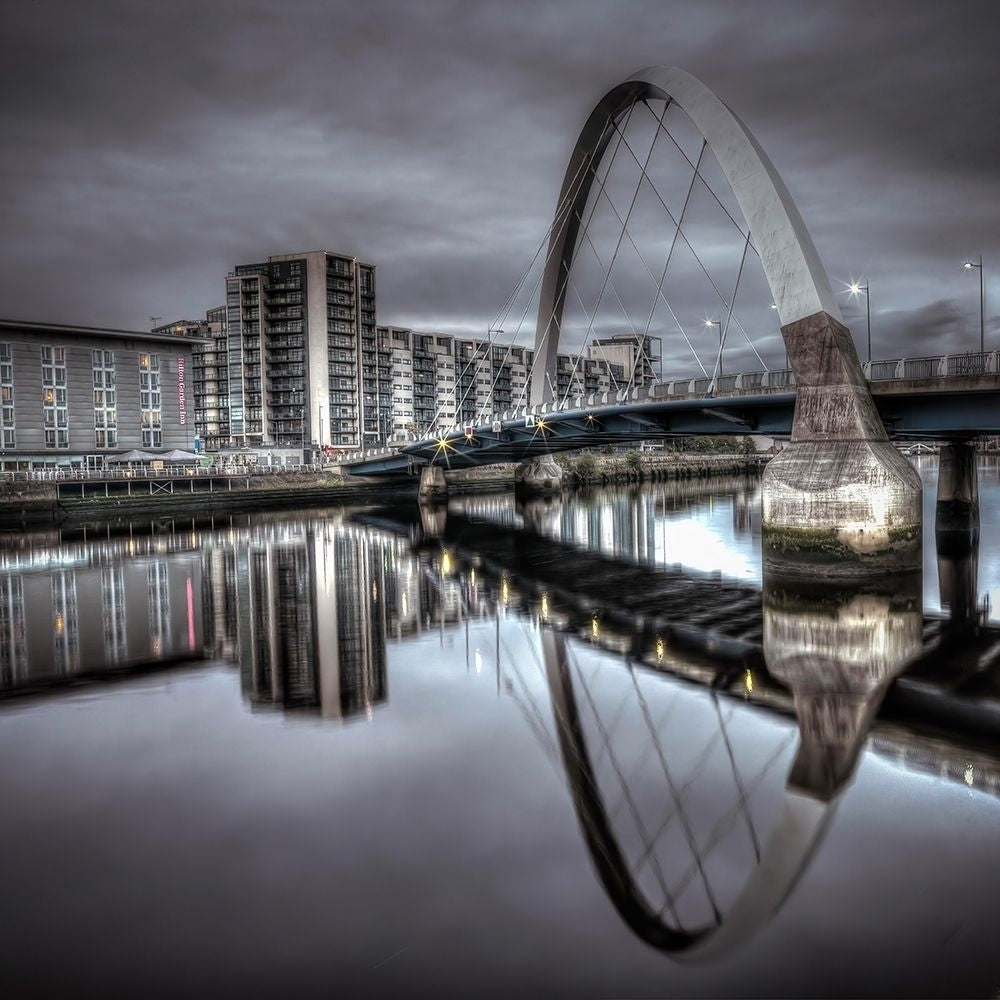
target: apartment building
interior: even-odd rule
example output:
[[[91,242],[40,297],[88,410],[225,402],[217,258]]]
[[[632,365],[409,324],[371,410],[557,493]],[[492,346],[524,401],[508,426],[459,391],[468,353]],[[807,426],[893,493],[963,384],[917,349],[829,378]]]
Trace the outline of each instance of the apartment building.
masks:
[[[480,423],[489,415],[526,404],[528,397],[530,371],[534,353],[530,348],[477,338],[418,332],[402,327],[378,327],[379,348],[391,356],[391,438],[396,439],[419,436],[440,428]],[[626,382],[625,364],[599,357],[581,357],[559,354],[555,389],[560,398],[611,391]]]
[[[627,334],[622,334],[609,337],[596,339],[587,347],[587,358],[621,366],[623,372],[624,384],[633,387],[642,386],[654,383],[661,377],[661,338],[648,335],[638,336]]]
[[[238,265],[227,278],[225,310],[211,310],[206,322],[220,324],[219,340],[227,345],[224,360],[217,354],[205,362],[203,412],[207,438],[215,427],[227,446],[242,448],[302,448],[311,445],[350,450],[374,445],[388,436],[391,419],[390,354],[380,351],[376,336],[376,268],[349,256],[323,251],[269,256],[265,262]],[[208,391],[217,383],[218,399]]]
[[[153,333],[31,322],[0,320],[0,471],[54,468],[102,469],[106,461],[124,451],[139,449],[155,453],[173,449],[191,450],[194,437],[194,392],[190,381],[195,338],[188,333]]]
[[[228,350],[225,305],[208,310],[204,320],[179,320],[153,328],[153,333],[184,335],[194,338],[192,348],[191,384],[194,396],[195,445],[200,451],[215,452],[230,445],[228,381]]]

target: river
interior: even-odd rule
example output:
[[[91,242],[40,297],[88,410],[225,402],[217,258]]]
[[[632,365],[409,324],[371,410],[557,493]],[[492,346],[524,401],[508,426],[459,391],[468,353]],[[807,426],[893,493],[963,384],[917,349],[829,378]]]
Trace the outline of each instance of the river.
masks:
[[[857,592],[791,591],[761,577],[759,483],[743,477],[613,488],[523,504],[507,496],[457,495],[444,512],[374,505],[135,524],[95,524],[0,536],[0,876],[0,993],[4,996],[665,996],[998,995],[1000,966],[993,944],[1000,901],[1000,463],[984,457],[980,467],[982,533],[972,556],[938,559],[933,530],[935,460],[917,460],[926,486],[923,577]]]

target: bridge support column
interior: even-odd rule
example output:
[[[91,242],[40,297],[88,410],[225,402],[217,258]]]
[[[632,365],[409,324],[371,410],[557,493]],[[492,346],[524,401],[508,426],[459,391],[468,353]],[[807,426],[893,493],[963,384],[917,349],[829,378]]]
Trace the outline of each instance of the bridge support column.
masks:
[[[848,329],[824,311],[783,326],[782,332],[796,379],[797,396],[790,444],[766,466],[762,488],[762,530],[765,569],[778,576],[850,578],[891,571],[921,568],[922,485],[917,472],[889,441],[866,384]]]
[[[949,442],[941,447],[940,454],[935,526],[939,551],[947,540],[944,536],[955,533],[964,537],[979,530],[979,500],[976,443],[964,442]]]
[[[421,501],[443,500],[447,498],[448,492],[448,487],[443,467],[435,465],[427,465],[421,470],[418,496]]]
[[[543,455],[521,464],[515,469],[515,490],[525,494],[546,494],[560,491],[562,482],[562,469],[554,460],[551,455]]]

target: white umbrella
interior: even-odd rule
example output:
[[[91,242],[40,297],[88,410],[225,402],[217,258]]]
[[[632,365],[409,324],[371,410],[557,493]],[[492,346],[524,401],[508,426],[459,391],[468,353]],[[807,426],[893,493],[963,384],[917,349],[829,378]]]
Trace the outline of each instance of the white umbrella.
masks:
[[[107,459],[107,464],[118,463],[146,462],[154,460],[157,456],[141,450],[134,449],[119,455],[112,456]]]

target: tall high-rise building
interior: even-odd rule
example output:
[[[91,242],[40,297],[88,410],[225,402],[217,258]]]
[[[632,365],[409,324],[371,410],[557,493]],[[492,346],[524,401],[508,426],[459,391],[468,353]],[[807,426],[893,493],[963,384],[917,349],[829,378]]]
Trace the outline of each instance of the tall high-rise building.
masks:
[[[349,449],[362,448],[386,439],[389,430],[390,368],[388,351],[380,354],[376,336],[376,268],[345,255],[318,251],[270,256],[264,262],[238,265],[226,279],[225,329],[229,444],[233,446],[291,448],[313,445]]]

